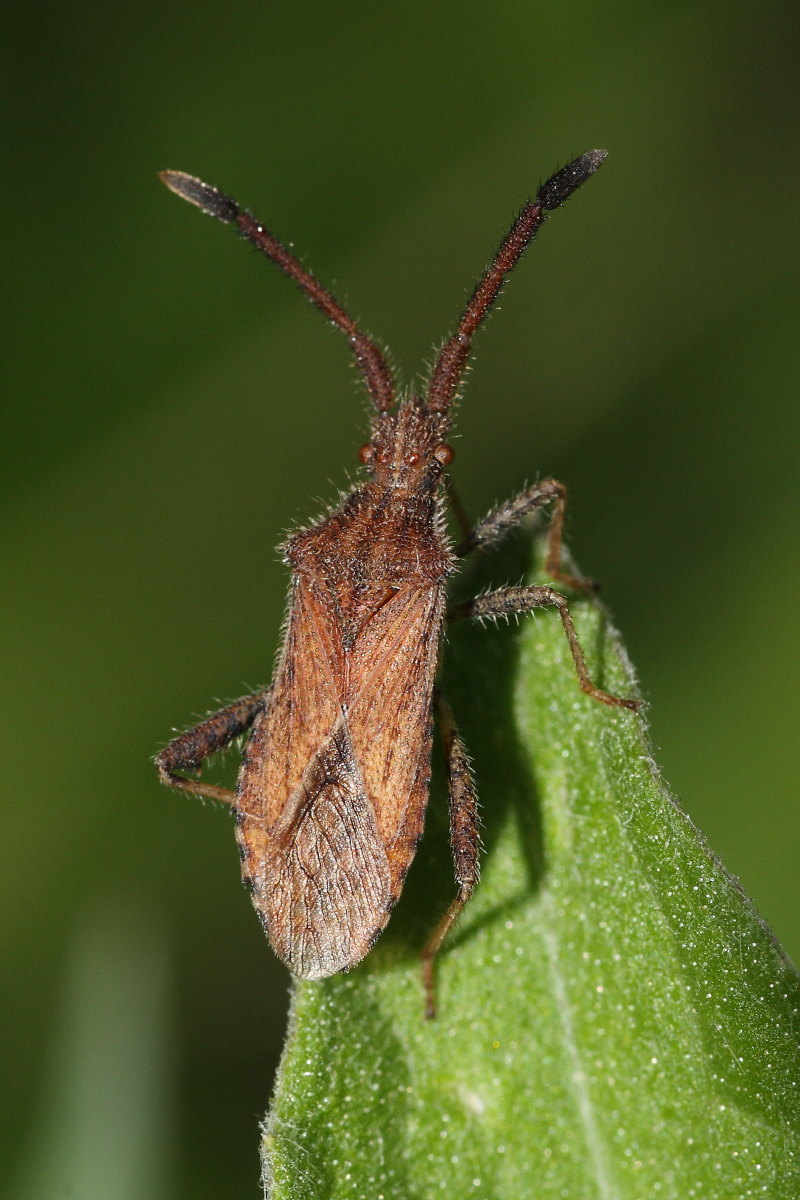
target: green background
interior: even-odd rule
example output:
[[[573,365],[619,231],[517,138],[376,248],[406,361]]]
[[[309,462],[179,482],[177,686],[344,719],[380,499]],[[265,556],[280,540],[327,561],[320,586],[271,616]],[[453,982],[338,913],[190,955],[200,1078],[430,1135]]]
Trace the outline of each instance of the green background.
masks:
[[[5,43],[4,329],[2,661],[5,801],[2,806],[3,1063],[2,1176],[15,1200],[256,1196],[257,1132],[281,1040],[288,978],[269,953],[243,891],[228,815],[159,788],[149,758],[179,726],[271,675],[287,580],[273,548],[286,529],[317,514],[353,473],[366,425],[346,346],[253,251],[164,191],[154,173],[165,166],[202,175],[253,208],[390,348],[406,379],[424,367],[512,216],[554,167],[594,145],[610,149],[603,170],[547,225],[482,336],[459,420],[454,479],[475,516],[538,475],[555,475],[571,485],[569,541],[583,569],[599,579],[649,696],[654,742],[667,779],[792,955],[800,952],[795,876],[800,818],[796,729],[798,545],[797,464],[797,19],[795,5],[509,3],[475,4],[23,6],[9,12]]]

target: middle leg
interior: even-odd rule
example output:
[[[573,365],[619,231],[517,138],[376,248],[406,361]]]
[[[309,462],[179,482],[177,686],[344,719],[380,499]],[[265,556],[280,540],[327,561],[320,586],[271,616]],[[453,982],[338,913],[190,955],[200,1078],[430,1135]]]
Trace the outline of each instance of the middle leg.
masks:
[[[452,619],[459,617],[487,617],[508,616],[529,611],[535,608],[552,606],[557,608],[569,645],[581,689],[596,700],[610,706],[622,707],[638,712],[641,702],[636,699],[620,697],[605,691],[594,684],[589,674],[582,648],[577,635],[566,598],[554,589],[546,586],[531,585],[504,588],[485,594],[455,607],[449,614]]]
[[[176,738],[158,754],[155,760],[161,781],[168,786],[181,789],[205,797],[235,805],[236,795],[233,791],[195,779],[188,779],[178,772],[199,770],[205,760],[215,753],[226,748],[233,740],[248,730],[268,699],[270,689],[264,689],[240,699],[219,711]]]

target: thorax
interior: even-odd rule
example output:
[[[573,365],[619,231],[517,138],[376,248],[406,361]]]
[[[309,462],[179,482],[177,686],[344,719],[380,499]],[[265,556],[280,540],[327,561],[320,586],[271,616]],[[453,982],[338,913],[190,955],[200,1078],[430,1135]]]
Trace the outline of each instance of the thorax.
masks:
[[[411,493],[395,488],[386,488],[370,483],[349,493],[339,508],[319,521],[293,535],[285,545],[285,553],[295,572],[326,583],[336,591],[353,588],[400,587],[422,588],[443,583],[454,567],[455,561],[445,530],[440,504],[436,496]]]

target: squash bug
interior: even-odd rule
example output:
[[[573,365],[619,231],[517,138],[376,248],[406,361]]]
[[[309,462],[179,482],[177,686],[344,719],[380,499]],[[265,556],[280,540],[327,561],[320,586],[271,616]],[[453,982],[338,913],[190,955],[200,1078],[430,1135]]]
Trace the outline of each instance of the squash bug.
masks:
[[[606,152],[594,149],[555,173],[522,209],[472,294],[452,336],[439,351],[424,394],[397,395],[395,381],[381,350],[291,252],[231,197],[187,174],[167,170],[160,177],[172,191],[238,231],[286,273],[347,339],[374,408],[369,439],[359,453],[368,478],[349,492],[335,510],[291,536],[282,548],[292,573],[288,622],[272,685],[231,704],[172,741],[156,758],[163,783],[230,804],[235,812],[243,876],[273,949],[296,976],[313,981],[352,968],[366,955],[390,918],[421,836],[428,795],[434,711],[439,717],[447,765],[452,849],[458,892],[422,952],[427,1015],[435,1015],[432,962],[476,884],[479,872],[477,799],[465,749],[449,706],[435,683],[443,624],[447,617],[488,617],[553,606],[560,615],[582,691],[604,704],[636,710],[638,701],[609,694],[591,681],[565,597],[551,586],[521,586],[492,591],[446,613],[446,585],[462,557],[497,539],[537,507],[552,505],[546,566],[550,578],[569,589],[586,591],[592,584],[561,569],[561,543],[567,489],[553,478],[536,483],[482,520],[453,545],[445,523],[446,472],[455,455],[447,440],[453,406],[476,334],[513,268],[547,217],[598,169]],[[182,774],[198,770],[207,758],[249,730],[235,793]]]

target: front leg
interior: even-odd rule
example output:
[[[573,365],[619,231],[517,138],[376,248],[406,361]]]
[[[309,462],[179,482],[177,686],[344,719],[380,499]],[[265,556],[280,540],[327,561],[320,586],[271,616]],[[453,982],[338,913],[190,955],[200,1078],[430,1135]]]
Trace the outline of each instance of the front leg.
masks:
[[[456,555],[462,557],[481,547],[497,541],[510,529],[531,512],[545,504],[552,502],[553,508],[548,534],[548,549],[545,567],[550,577],[569,588],[584,591],[593,591],[597,586],[590,580],[574,576],[562,570],[561,564],[563,528],[567,495],[567,487],[555,479],[546,479],[526,489],[481,520],[456,548]]]
[[[237,737],[248,730],[268,698],[269,688],[244,697],[214,714],[176,738],[158,754],[155,760],[161,781],[166,785],[230,804],[235,804],[236,793],[228,789],[185,778],[176,771],[198,770],[206,759],[216,752],[225,748]]]

